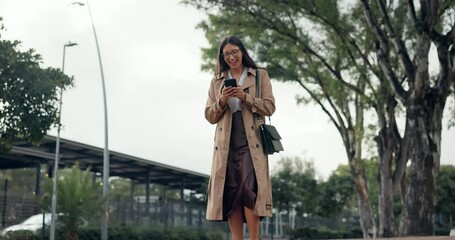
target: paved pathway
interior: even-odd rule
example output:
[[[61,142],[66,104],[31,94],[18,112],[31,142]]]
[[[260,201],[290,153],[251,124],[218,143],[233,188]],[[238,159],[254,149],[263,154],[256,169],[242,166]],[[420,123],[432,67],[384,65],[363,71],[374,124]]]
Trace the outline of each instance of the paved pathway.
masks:
[[[405,237],[387,238],[377,238],[376,240],[418,240],[455,240],[455,236],[428,236],[424,237]],[[275,240],[288,240],[284,238],[276,238],[276,237],[272,239]],[[358,238],[356,239],[338,239],[341,240],[358,240],[363,238]],[[273,238],[261,238],[261,240],[270,240]],[[246,238],[245,240],[247,240]]]
[[[377,240],[415,240],[413,239],[418,240],[455,240],[455,236],[428,236],[424,237],[405,237],[387,238],[377,238]],[[355,239],[350,239],[353,240]],[[358,240],[357,238],[356,240]]]

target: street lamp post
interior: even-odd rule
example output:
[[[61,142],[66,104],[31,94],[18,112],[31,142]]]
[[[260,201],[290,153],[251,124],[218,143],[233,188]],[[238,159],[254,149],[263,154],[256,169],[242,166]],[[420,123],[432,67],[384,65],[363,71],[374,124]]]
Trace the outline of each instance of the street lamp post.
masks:
[[[97,51],[101,76],[103,96],[104,110],[104,132],[105,137],[104,141],[105,143],[103,155],[103,197],[105,198],[104,209],[104,213],[102,217],[101,240],[107,240],[108,235],[109,213],[109,203],[108,199],[109,185],[108,179],[110,174],[109,172],[110,164],[109,160],[108,137],[108,120],[107,107],[106,90],[104,76],[103,68],[100,51],[99,45],[96,32],[94,23],[91,11],[88,0],[86,3],[89,13],[95,40]],[[79,6],[84,6],[85,4],[81,2],[74,2],[71,4]]]
[[[57,129],[56,147],[55,154],[54,168],[53,177],[53,181],[52,204],[51,226],[50,235],[50,239],[53,240],[55,239],[56,214],[57,198],[57,192],[58,172],[58,168],[60,156],[60,140],[61,120],[62,102],[63,88],[60,88],[59,105],[57,124],[58,124]],[[77,43],[69,42],[63,45],[63,51],[62,72],[64,72],[65,60],[66,47],[70,47],[78,45]]]

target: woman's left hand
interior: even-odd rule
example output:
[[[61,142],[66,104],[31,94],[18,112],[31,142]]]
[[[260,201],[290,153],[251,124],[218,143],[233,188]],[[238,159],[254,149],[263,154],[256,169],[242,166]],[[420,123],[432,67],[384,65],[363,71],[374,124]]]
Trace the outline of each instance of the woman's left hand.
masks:
[[[235,87],[234,97],[236,97],[242,101],[242,102],[246,101],[246,94],[241,87]]]

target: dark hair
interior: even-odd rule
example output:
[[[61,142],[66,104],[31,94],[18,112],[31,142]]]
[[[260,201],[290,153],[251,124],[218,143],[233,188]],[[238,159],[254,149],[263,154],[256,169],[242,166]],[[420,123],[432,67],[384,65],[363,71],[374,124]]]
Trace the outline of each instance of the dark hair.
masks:
[[[237,46],[240,50],[243,56],[242,58],[242,62],[244,66],[251,68],[256,69],[257,67],[254,61],[249,55],[247,50],[244,45],[240,39],[234,36],[225,36],[220,42],[220,44],[218,50],[216,69],[216,74],[220,74],[228,70],[229,66],[224,59],[223,55],[222,57],[222,52],[224,48],[227,44],[231,44]]]

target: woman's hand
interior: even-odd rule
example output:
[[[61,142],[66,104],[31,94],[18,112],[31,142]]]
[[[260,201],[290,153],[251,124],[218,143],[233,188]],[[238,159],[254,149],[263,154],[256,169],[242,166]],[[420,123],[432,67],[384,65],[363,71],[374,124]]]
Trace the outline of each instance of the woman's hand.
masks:
[[[246,99],[246,94],[242,89],[241,87],[234,87],[235,91],[234,89],[234,97],[236,97],[242,101],[243,103]]]
[[[235,91],[235,87],[224,87],[221,94],[220,100],[220,104],[221,108],[224,108],[226,106],[228,99],[234,96]]]
[[[236,97],[240,99],[243,103],[244,102],[246,98],[246,94],[245,93],[241,88],[242,87],[225,87],[224,89],[223,87],[222,93],[220,99],[220,104],[223,109],[226,106],[228,99],[232,97]]]

